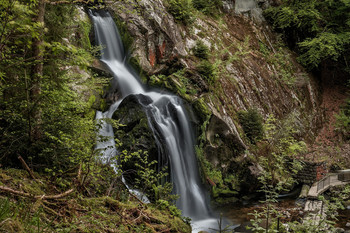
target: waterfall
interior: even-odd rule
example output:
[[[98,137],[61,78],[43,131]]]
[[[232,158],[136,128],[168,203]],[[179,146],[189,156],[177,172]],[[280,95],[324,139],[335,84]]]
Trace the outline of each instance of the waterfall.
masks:
[[[209,205],[208,195],[200,181],[199,171],[196,159],[194,147],[194,138],[190,124],[180,98],[170,94],[164,94],[157,91],[148,91],[146,87],[140,82],[138,77],[133,73],[126,61],[126,57],[121,39],[117,28],[111,16],[107,11],[99,10],[90,10],[89,13],[94,25],[95,35],[97,44],[103,46],[101,54],[101,60],[108,68],[113,75],[119,92],[121,93],[119,100],[112,105],[109,110],[103,113],[97,111],[96,118],[111,118],[113,114],[118,108],[123,99],[130,95],[134,95],[140,98],[140,102],[147,116],[149,125],[153,132],[158,147],[161,152],[159,156],[159,160],[165,160],[169,161],[170,171],[170,178],[173,185],[174,193],[181,197],[176,201],[176,206],[182,211],[182,215],[191,218],[194,223],[193,227],[194,231],[204,230],[208,231],[208,227],[217,228],[216,220],[211,217],[211,213]],[[99,144],[97,148],[103,148],[108,147],[103,156],[103,160],[108,160],[117,150],[115,146],[113,138],[109,139],[111,140]],[[99,133],[104,136],[113,136],[113,127],[105,123]],[[141,99],[147,99],[147,101],[141,101]]]

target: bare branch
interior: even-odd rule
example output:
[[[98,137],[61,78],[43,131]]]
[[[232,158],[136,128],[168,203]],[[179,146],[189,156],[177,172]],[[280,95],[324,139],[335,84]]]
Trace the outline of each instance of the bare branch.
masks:
[[[31,178],[35,180],[36,179],[33,172],[29,167],[21,156],[18,156],[18,158],[20,161],[23,167],[24,168],[25,168],[31,177]]]
[[[70,189],[63,193],[55,195],[50,195],[46,196],[45,194],[43,195],[34,195],[20,191],[12,189],[8,187],[2,186],[0,186],[0,190],[2,191],[11,193],[15,195],[31,198],[38,199],[46,200],[51,199],[59,199],[64,197],[68,195],[74,191],[74,189]]]
[[[52,5],[68,4],[73,4],[80,3],[87,4],[92,3],[95,1],[93,0],[68,0],[54,1],[46,0],[45,3]]]

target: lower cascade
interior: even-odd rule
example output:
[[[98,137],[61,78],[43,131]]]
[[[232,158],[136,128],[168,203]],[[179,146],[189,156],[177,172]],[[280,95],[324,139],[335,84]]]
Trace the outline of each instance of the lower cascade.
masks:
[[[170,171],[170,178],[173,185],[173,192],[179,195],[179,199],[176,202],[176,206],[182,211],[182,215],[192,219],[192,226],[194,232],[211,228],[217,228],[217,221],[212,217],[209,205],[209,199],[206,191],[201,183],[199,173],[194,147],[194,139],[191,127],[185,111],[182,105],[182,101],[179,97],[169,94],[164,94],[154,90],[148,90],[139,80],[138,76],[134,74],[132,70],[126,61],[126,57],[120,35],[116,26],[112,18],[108,12],[103,10],[88,10],[94,25],[95,35],[97,44],[103,46],[101,57],[101,61],[105,64],[113,75],[114,79],[111,84],[118,83],[116,87],[121,94],[120,98],[105,112],[97,112],[96,119],[107,118],[111,118],[113,114],[117,109],[122,100],[131,95],[135,96],[147,115],[148,122],[160,151],[158,156],[159,164],[165,164],[168,160]],[[111,125],[105,123],[100,130],[100,135],[110,137],[109,141],[98,143],[97,148],[109,148],[104,150],[102,159],[106,161],[117,153],[117,149],[115,147],[113,129]]]

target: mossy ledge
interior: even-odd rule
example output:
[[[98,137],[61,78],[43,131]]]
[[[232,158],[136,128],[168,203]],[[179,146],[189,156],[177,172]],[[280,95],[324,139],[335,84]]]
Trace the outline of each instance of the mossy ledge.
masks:
[[[77,179],[77,173],[66,174],[48,178],[48,174],[41,174],[35,173],[35,181],[30,177],[25,170],[15,169],[0,169],[0,186],[33,195],[33,198],[25,197],[8,192],[3,189],[0,190],[0,232],[191,232],[191,227],[180,218],[172,215],[169,209],[165,209],[153,204],[144,204],[134,198],[119,181],[115,181],[114,184],[109,184],[108,179],[92,179],[88,178],[84,185],[79,185]],[[74,187],[74,191],[68,195],[61,198],[53,199],[45,199],[46,196],[64,192],[64,191]],[[105,167],[104,170],[112,170]],[[36,198],[41,195],[43,198]]]

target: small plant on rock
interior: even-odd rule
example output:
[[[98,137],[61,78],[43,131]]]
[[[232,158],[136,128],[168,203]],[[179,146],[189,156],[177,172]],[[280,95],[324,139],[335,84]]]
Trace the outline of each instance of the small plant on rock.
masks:
[[[186,25],[192,23],[193,19],[192,8],[189,1],[187,0],[169,0],[166,2],[166,6],[168,10],[174,17],[177,21],[181,22]]]
[[[263,137],[263,119],[257,110],[251,108],[246,111],[239,111],[238,114],[239,121],[246,135],[250,142],[250,143],[254,144]]]
[[[207,15],[215,16],[218,12],[218,10],[222,5],[222,1],[220,0],[192,0],[193,7],[198,10],[202,12]]]
[[[349,140],[350,138],[350,99],[348,99],[346,103],[342,108],[339,113],[339,114],[336,115],[336,122],[335,127],[336,125],[336,130],[340,133],[344,140]]]
[[[199,41],[195,44],[197,45],[193,48],[193,52],[196,57],[207,60],[209,56],[209,50],[208,46],[207,46],[201,41]]]
[[[214,83],[215,79],[216,79],[215,70],[214,66],[207,60],[203,60],[197,65],[196,69],[201,76],[210,84]]]

